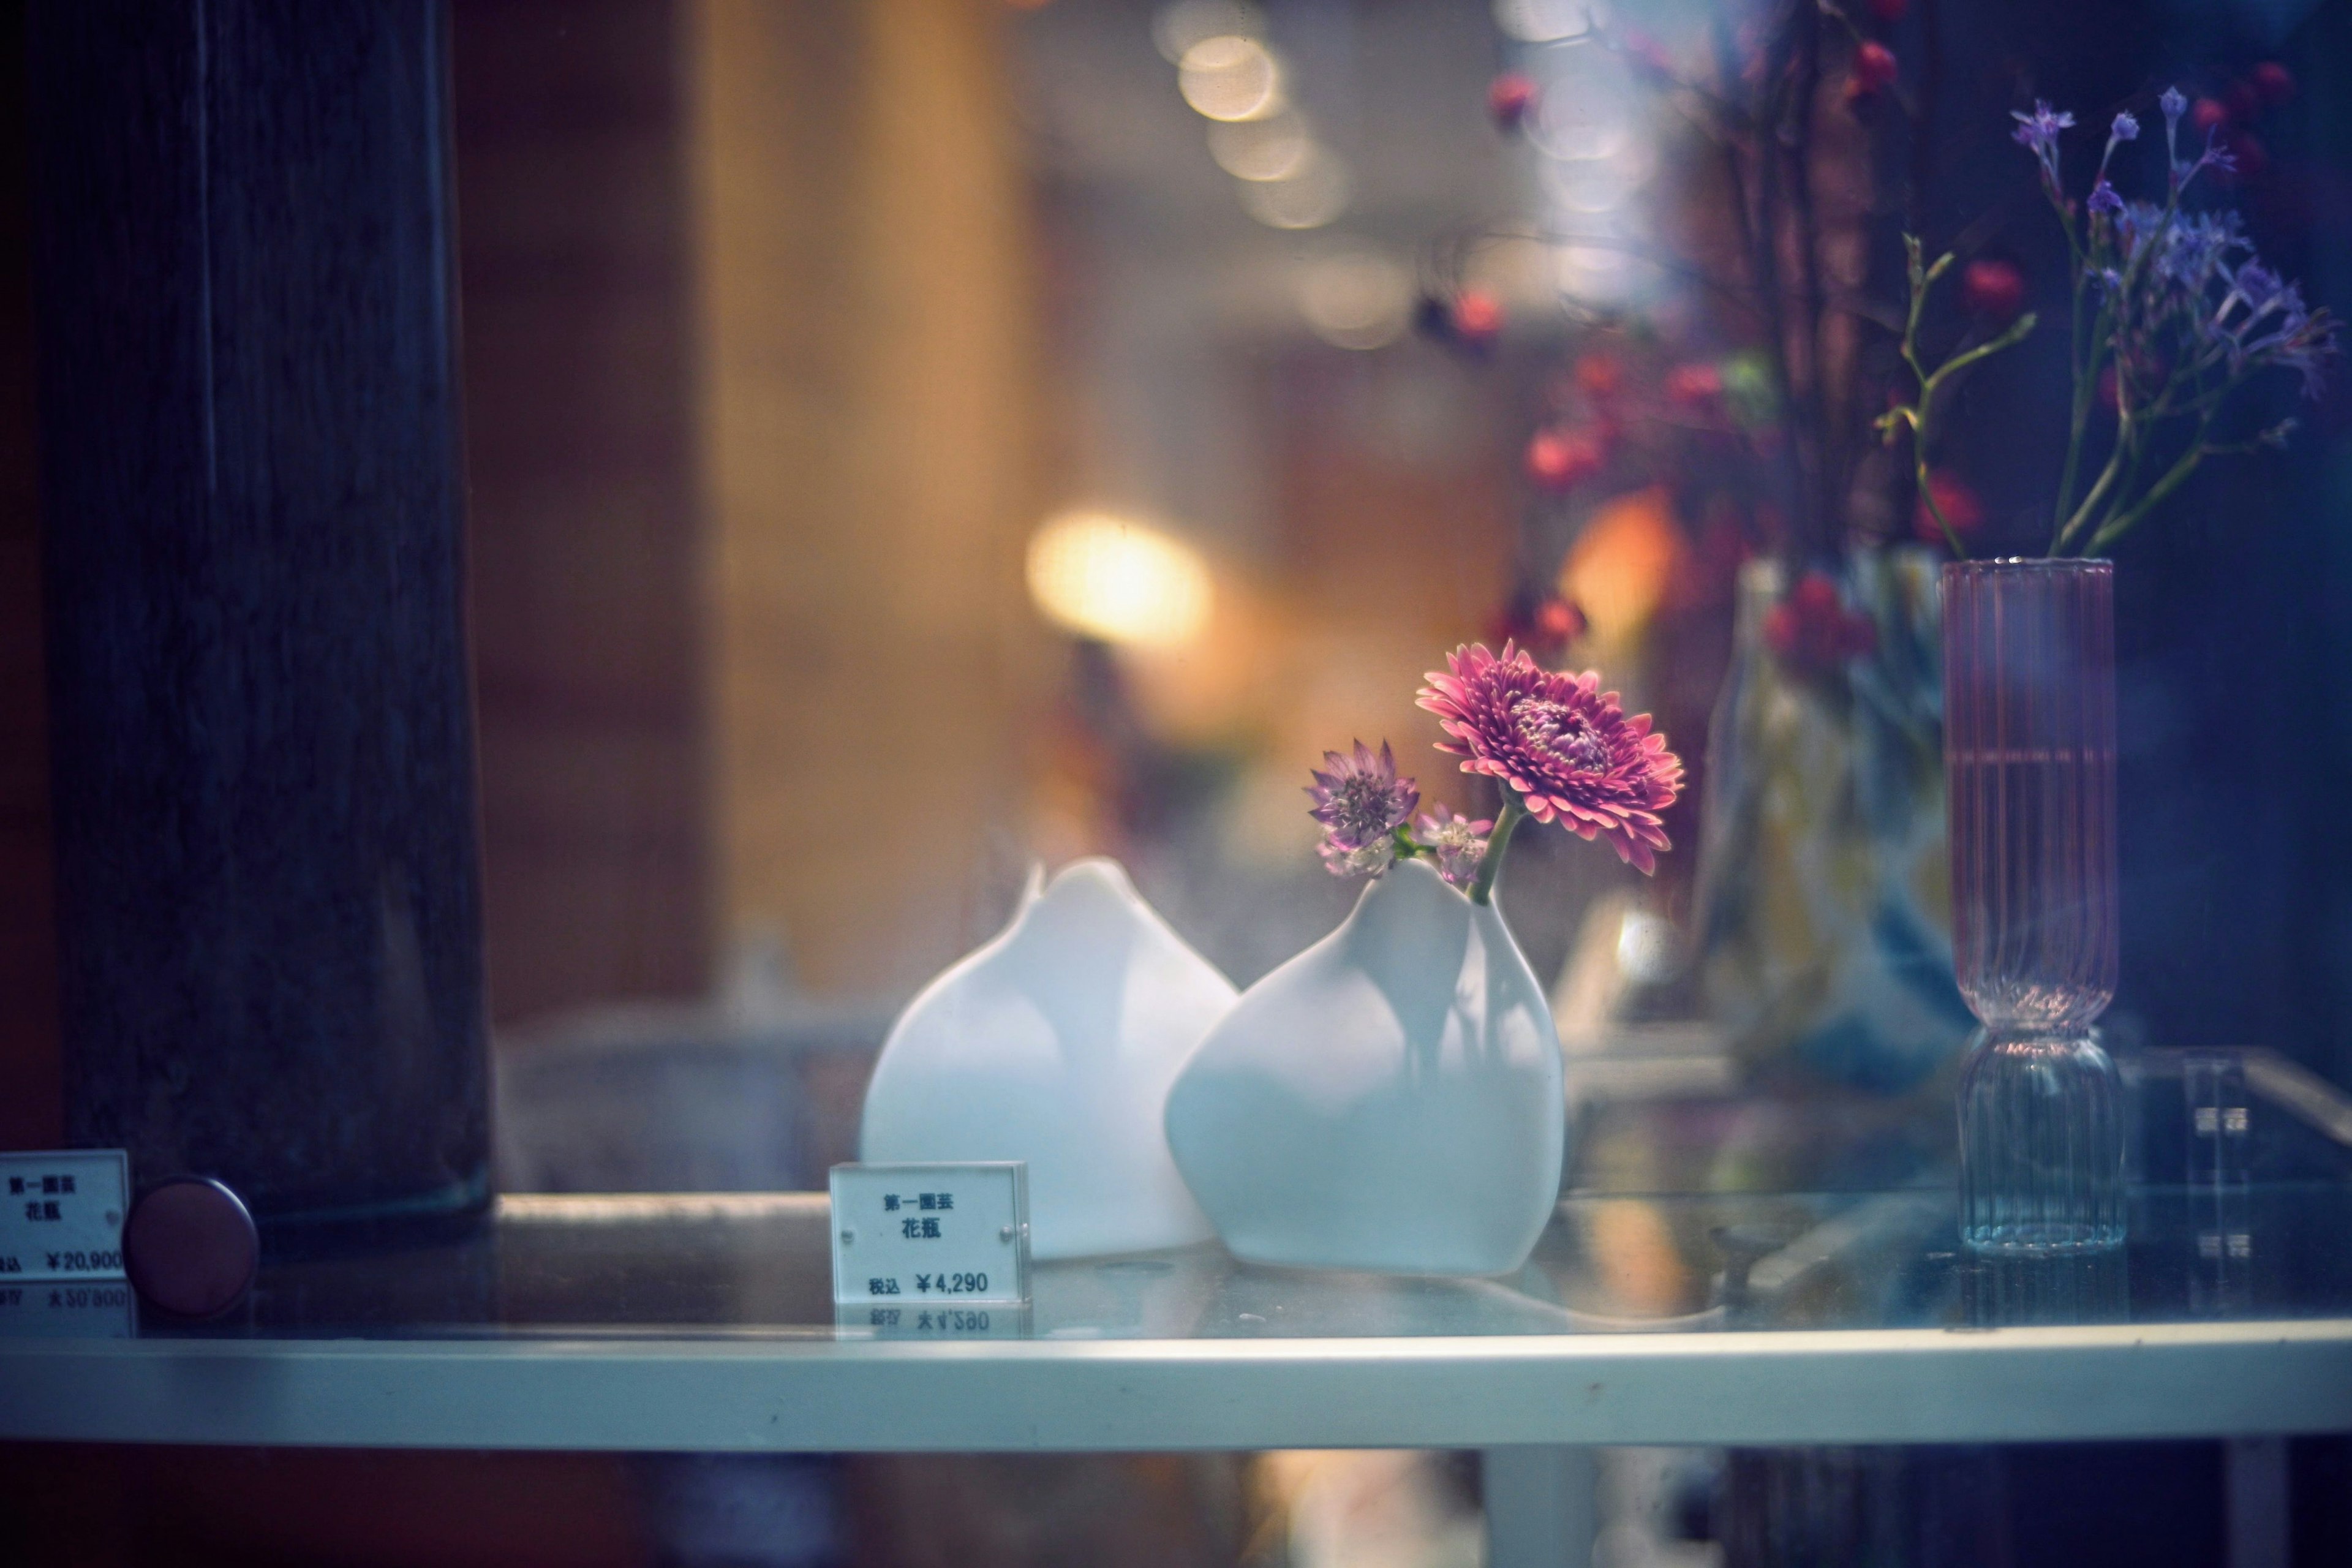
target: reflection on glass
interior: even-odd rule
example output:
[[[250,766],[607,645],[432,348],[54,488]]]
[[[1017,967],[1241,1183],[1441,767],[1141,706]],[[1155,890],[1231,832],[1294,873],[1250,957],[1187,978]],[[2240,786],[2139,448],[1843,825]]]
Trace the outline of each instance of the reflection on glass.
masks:
[[[1984,1257],[1967,1264],[1961,1274],[1962,1297],[1968,1322],[1978,1327],[2077,1325],[2129,1321],[2131,1317],[2128,1262],[2125,1252],[2114,1251],[2059,1257]]]
[[[2198,1315],[2230,1316],[2245,1311],[2251,1303],[2250,1276],[2254,1251],[2250,1197],[2252,1118],[2243,1059],[2235,1054],[2191,1053],[2181,1062],[2184,1107],[2188,1121],[2187,1179],[2194,1254],[2189,1286],[2189,1309]]]

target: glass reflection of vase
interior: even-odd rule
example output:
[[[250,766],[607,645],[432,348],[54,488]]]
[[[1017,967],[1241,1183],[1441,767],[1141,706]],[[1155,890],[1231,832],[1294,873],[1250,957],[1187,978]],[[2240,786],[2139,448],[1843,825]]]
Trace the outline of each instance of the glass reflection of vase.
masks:
[[[2048,1256],[1991,1254],[1970,1262],[1960,1276],[1966,1320],[1972,1327],[2068,1326],[2126,1322],[2132,1317],[2127,1253],[2120,1247]]]
[[[1855,552],[1834,575],[1841,646],[1831,658],[1805,646],[1775,646],[1773,618],[1787,616],[1792,595],[1780,562],[1751,561],[1740,574],[1733,663],[1709,728],[1698,894],[1697,965],[1708,1011],[1752,1076],[1895,1098],[1920,1089],[1963,1049],[1972,1023],[1952,983],[1939,721],[1941,702],[1936,563],[1929,552],[1910,546]]]
[[[1955,967],[1961,993],[1982,1025],[1962,1070],[1959,1102],[1962,1239],[1978,1251],[2021,1256],[2118,1247],[2124,1238],[2124,1108],[2121,1080],[2093,1025],[2114,997],[2117,960],[2112,563],[2101,560],[2006,560],[1948,563],[1943,570],[1947,771],[1953,893]]]

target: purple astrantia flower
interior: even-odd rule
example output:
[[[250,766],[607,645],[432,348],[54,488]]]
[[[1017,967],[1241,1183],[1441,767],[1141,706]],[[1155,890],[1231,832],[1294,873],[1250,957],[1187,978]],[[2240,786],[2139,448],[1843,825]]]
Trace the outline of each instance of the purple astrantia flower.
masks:
[[[1439,750],[1462,758],[1462,771],[1496,778],[1517,794],[1519,805],[1539,822],[1558,823],[1588,840],[1604,837],[1624,860],[1648,874],[1655,869],[1654,851],[1671,847],[1657,814],[1673,802],[1681,789],[1683,768],[1646,714],[1627,718],[1615,692],[1601,693],[1597,673],[1572,675],[1544,670],[1526,653],[1507,641],[1499,657],[1480,645],[1467,645],[1448,655],[1448,670],[1429,672],[1418,705],[1437,714],[1451,741],[1439,742]]]
[[[2037,100],[2032,112],[2011,111],[2019,123],[2012,139],[2033,153],[2042,166],[2046,186],[2053,196],[2058,193],[2059,169],[2057,141],[2060,131],[2074,126],[2074,119],[2071,111],[2053,111],[2046,100]]]
[[[1418,841],[1430,852],[1442,877],[1455,887],[1467,887],[1474,879],[1486,852],[1488,837],[1495,826],[1491,819],[1472,821],[1455,815],[1450,807],[1440,804],[1433,814],[1423,814],[1418,820]]]
[[[1394,839],[1383,838],[1353,849],[1339,847],[1328,835],[1317,849],[1328,870],[1337,878],[1378,876],[1385,872],[1395,858]]]
[[[1313,771],[1314,784],[1306,791],[1317,801],[1309,814],[1325,826],[1329,845],[1342,851],[1356,851],[1388,839],[1395,828],[1408,821],[1420,797],[1413,780],[1399,778],[1391,747],[1385,741],[1376,756],[1359,739],[1349,755],[1331,751],[1324,755],[1328,771]]]

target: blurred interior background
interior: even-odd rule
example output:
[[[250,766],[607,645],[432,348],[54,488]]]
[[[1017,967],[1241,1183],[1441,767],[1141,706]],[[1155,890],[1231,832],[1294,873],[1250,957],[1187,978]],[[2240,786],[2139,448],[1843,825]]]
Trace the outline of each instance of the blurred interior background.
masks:
[[[1659,72],[1751,45],[1770,7],[1695,0],[1608,11],[1580,0],[457,0],[451,8],[473,643],[500,1184],[513,1191],[813,1186],[850,1156],[866,1072],[898,1005],[1008,918],[1031,863],[1113,854],[1178,931],[1242,985],[1331,928],[1356,893],[1319,867],[1301,786],[1324,750],[1388,739],[1430,799],[1487,816],[1411,694],[1448,647],[1516,632],[1655,710],[1694,777],[1654,882],[1561,834],[1524,840],[1503,903],[1584,1063],[1581,1184],[1802,1186],[1907,1179],[1941,1157],[1958,1025],[1928,1005],[1900,1058],[1811,1049],[1829,1034],[1727,1027],[1709,969],[1711,728],[1741,659],[1742,569],[1778,550],[1773,495],[1741,479],[1773,416],[1755,410],[1757,332],[1712,292],[1739,257],[1705,110]],[[2122,552],[2124,979],[2115,1026],[2128,1046],[2262,1045],[2352,1087],[2352,405],[2338,376],[2284,455],[2209,470]],[[1856,291],[1886,294],[1886,237],[1904,225],[2010,268],[2026,303],[2063,310],[2063,259],[2007,114],[2039,95],[2103,118],[2180,80],[2239,153],[2234,200],[2265,257],[2339,313],[2352,301],[2352,5],[2340,0],[1874,1],[1854,15],[1937,84],[1931,129],[1885,133],[1886,104],[1826,100],[1814,167]],[[881,1562],[1475,1562],[1475,1478],[1444,1458],[1393,1475],[1298,1457],[1224,1461],[953,1461],[856,1471],[654,1467],[631,1484],[626,1530],[752,1509],[749,1540],[809,1542],[801,1558],[679,1545],[678,1561],[827,1561],[855,1536]],[[25,244],[0,253],[0,1144],[54,1142],[58,1127]],[[2026,544],[2063,435],[2063,348],[2048,331],[1965,385],[1948,469],[1984,552]],[[1615,1460],[1622,1563],[1718,1561],[1682,1526],[1721,1466],[1636,1454]],[[1688,1247],[1627,1213],[1612,1285],[1630,1316],[1683,1311]],[[1844,527],[1882,552],[1919,550],[1909,492],[1857,452]],[[984,1500],[1010,1483],[1036,1507],[992,1524]],[[22,207],[25,153],[9,141],[0,199]],[[10,91],[21,92],[22,5],[9,6]],[[1165,1529],[1106,1523],[1156,1499]],[[1507,74],[1535,89],[1524,113],[1494,94]],[[159,1480],[165,1520],[203,1512]],[[971,1504],[909,1523],[942,1489]]]

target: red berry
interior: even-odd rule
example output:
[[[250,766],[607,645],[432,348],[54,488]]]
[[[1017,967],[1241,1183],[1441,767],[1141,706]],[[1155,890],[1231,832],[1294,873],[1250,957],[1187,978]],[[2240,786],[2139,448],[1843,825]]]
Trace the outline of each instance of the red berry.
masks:
[[[1868,0],[1868,7],[1874,16],[1880,22],[1890,26],[1899,23],[1906,14],[1908,0]]]
[[[1582,636],[1588,626],[1587,618],[1577,605],[1562,598],[1552,597],[1542,603],[1536,610],[1528,640],[1540,652],[1549,652],[1560,649]]]
[[[1893,83],[1898,73],[1898,63],[1893,51],[1875,40],[1865,40],[1856,47],[1853,64],[1853,79],[1856,86],[1865,91],[1875,91]]]
[[[1801,616],[1824,616],[1841,607],[1837,587],[1825,574],[1812,571],[1801,578],[1789,595],[1789,601]]]
[[[1573,431],[1551,429],[1538,432],[1530,440],[1524,454],[1524,466],[1528,478],[1540,488],[1556,493],[1567,490],[1601,469],[1604,459],[1599,446],[1586,436]]]
[[[2003,325],[2021,313],[2025,300],[2025,283],[2018,268],[2007,260],[1979,259],[1967,264],[1962,272],[1960,293],[1963,304],[1970,310]]]
[[[1983,521],[1982,506],[1972,489],[1954,476],[1943,470],[1932,470],[1927,489],[1954,531],[1965,538],[1974,533]],[[1915,531],[1922,538],[1934,542],[1944,542],[1944,536],[1924,495],[1915,507]]]
[[[1704,410],[1722,396],[1724,385],[1720,370],[1714,363],[1694,363],[1675,367],[1664,378],[1664,393],[1670,403],[1687,411]]]
[[[2284,103],[2292,98],[2295,90],[2294,79],[2285,67],[2274,60],[2257,64],[2249,74],[2249,79],[2254,89],[2265,102],[2273,106]]]
[[[1507,131],[1517,130],[1535,105],[1538,96],[1537,83],[1521,72],[1506,72],[1495,78],[1488,89],[1487,107],[1490,114],[1499,127]]]
[[[1575,371],[1576,384],[1587,395],[1597,399],[1612,397],[1621,390],[1622,383],[1622,365],[1616,357],[1606,353],[1591,353],[1578,361]]]
[[[1450,306],[1450,324],[1454,334],[1465,342],[1476,347],[1490,343],[1499,333],[1504,320],[1500,303],[1489,293],[1477,289],[1465,289],[1455,296]]]
[[[2229,110],[2221,100],[2211,98],[2200,98],[2192,106],[2189,114],[2189,121],[2192,128],[2200,133],[2208,132],[2229,121]]]
[[[1849,659],[1867,656],[1876,648],[1876,626],[1867,617],[1846,610],[1834,580],[1821,571],[1811,571],[1801,578],[1783,601],[1768,611],[1760,627],[1767,646],[1804,674],[1832,673]]]
[[[2257,178],[2268,168],[2268,156],[2264,143],[2249,131],[2234,131],[2224,134],[2224,143],[2235,161],[2237,174],[2246,178]]]

